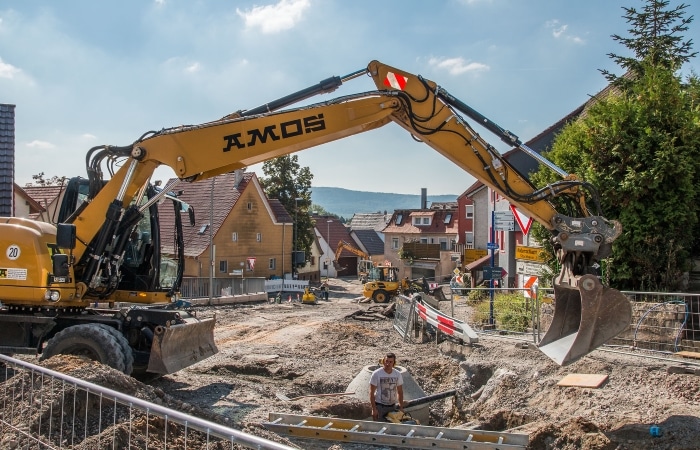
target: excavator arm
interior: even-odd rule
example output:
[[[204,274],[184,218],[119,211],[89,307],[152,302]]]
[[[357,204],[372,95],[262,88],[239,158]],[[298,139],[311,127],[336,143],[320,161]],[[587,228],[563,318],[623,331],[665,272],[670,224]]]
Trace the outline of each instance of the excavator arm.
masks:
[[[123,227],[129,206],[139,199],[153,172],[160,165],[171,166],[181,181],[197,181],[380,127],[394,122],[507,199],[551,231],[553,244],[563,269],[555,281],[556,311],[553,323],[542,342],[541,349],[559,364],[572,362],[618,334],[631,320],[630,302],[619,292],[601,285],[593,268],[596,262],[610,253],[611,245],[621,231],[620,224],[605,219],[596,206],[592,213],[588,208],[589,201],[597,206],[597,194],[592,186],[560,170],[521,143],[519,139],[448,93],[434,82],[372,60],[367,68],[341,78],[335,77],[271,103],[246,111],[240,111],[208,123],[175,127],[147,133],[131,145],[124,147],[97,147],[88,154],[88,170],[97,184],[101,183],[101,165],[103,161],[120,161],[121,166],[84,208],[80,209],[72,220],[77,240],[73,256],[78,260],[76,277],[87,291],[100,283],[106,275],[119,273],[119,245],[112,240]],[[470,126],[462,116],[467,116],[506,142],[530,154],[559,173],[563,179],[538,190]],[[369,75],[377,89],[301,107],[282,109],[320,93],[331,92],[341,84],[362,75]],[[552,201],[556,198],[568,200],[569,214],[558,213]],[[162,192],[172,191],[173,185],[165,187]]]

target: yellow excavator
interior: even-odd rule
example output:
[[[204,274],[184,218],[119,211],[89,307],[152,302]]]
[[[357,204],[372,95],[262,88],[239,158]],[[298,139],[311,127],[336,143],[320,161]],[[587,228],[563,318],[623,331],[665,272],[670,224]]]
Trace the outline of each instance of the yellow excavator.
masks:
[[[39,353],[43,357],[61,353],[81,354],[128,372],[138,366],[152,373],[170,373],[215,354],[213,319],[198,319],[191,310],[180,308],[177,300],[184,258],[166,261],[160,253],[160,233],[173,231],[161,230],[154,204],[174,195],[176,184],[201,180],[325,143],[375,129],[393,122],[485,184],[549,229],[562,269],[554,282],[556,302],[554,319],[539,348],[557,363],[567,364],[581,357],[620,333],[631,321],[631,304],[622,293],[602,285],[595,273],[596,262],[610,254],[612,244],[621,232],[619,223],[605,219],[599,210],[596,191],[590,184],[564,172],[521,143],[519,139],[456,98],[434,82],[373,60],[367,67],[342,77],[333,77],[272,102],[203,124],[185,125],[148,132],[127,146],[100,146],[90,149],[86,157],[87,179],[73,179],[63,201],[59,224],[50,224],[14,217],[0,219],[0,353]],[[465,116],[562,175],[562,179],[538,190],[468,124]],[[374,82],[374,89],[300,107],[289,106],[318,94],[331,92],[345,82],[366,75]],[[152,188],[150,178],[159,165],[171,166],[179,180],[161,189]],[[95,308],[94,302],[129,302],[129,308]],[[569,199],[568,215],[556,211],[552,199]],[[179,267],[167,281],[161,280],[161,266]],[[173,198],[173,207],[180,211],[188,208]]]
[[[370,271],[375,264],[370,260],[370,255],[351,244],[343,240],[340,240],[337,245],[333,264],[336,271],[341,272],[347,268],[340,265],[339,260],[343,250],[347,250],[360,258],[357,264],[357,272],[358,280],[364,283],[366,282]]]

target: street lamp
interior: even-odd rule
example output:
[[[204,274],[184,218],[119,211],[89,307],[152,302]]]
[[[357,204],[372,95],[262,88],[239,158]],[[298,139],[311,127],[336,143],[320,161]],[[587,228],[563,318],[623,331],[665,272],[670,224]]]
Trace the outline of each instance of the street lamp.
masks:
[[[329,274],[330,266],[331,262],[330,257],[332,251],[331,247],[330,238],[330,233],[329,228],[330,230],[330,224],[333,220],[329,219],[327,221],[327,242],[329,250],[328,251],[328,258],[326,274],[327,279],[329,278]]]
[[[294,248],[292,254],[292,278],[294,279],[298,278],[296,269],[297,259],[297,251],[298,229],[297,221],[298,213],[298,202],[303,200],[303,198],[296,197],[295,200],[295,207],[294,230],[294,242],[293,246]]]

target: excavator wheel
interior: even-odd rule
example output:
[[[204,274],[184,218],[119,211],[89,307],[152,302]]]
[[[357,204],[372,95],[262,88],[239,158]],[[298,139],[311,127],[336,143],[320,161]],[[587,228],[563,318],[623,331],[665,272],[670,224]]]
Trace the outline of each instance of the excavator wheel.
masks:
[[[125,356],[122,347],[113,334],[105,329],[99,324],[79,324],[67,328],[61,331],[48,341],[40,359],[44,360],[59,354],[67,354],[83,356],[111,367],[121,372],[125,372]]]
[[[122,349],[124,356],[124,373],[127,375],[131,375],[133,371],[133,367],[134,359],[133,353],[128,341],[124,335],[116,329],[108,325],[104,324],[95,324],[103,328],[113,335],[119,344]]]
[[[373,299],[375,303],[385,303],[389,300],[389,296],[387,292],[385,290],[379,289],[375,291],[373,295]]]

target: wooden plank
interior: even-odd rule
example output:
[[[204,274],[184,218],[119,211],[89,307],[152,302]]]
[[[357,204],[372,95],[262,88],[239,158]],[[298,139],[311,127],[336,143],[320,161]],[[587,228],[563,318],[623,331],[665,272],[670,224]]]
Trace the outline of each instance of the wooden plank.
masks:
[[[608,379],[608,375],[598,374],[570,374],[561,379],[557,384],[559,386],[563,386],[567,387],[570,386],[581,387],[598,388]]]
[[[687,358],[700,359],[700,352],[682,351],[678,352],[677,351],[674,355],[683,357]]]

